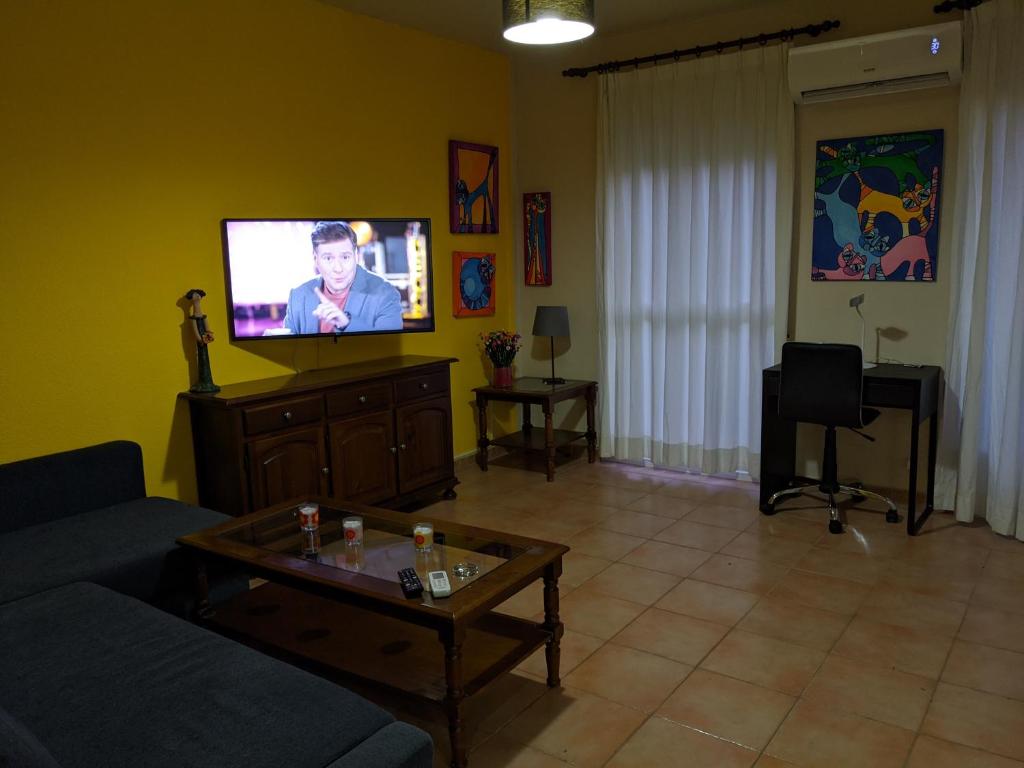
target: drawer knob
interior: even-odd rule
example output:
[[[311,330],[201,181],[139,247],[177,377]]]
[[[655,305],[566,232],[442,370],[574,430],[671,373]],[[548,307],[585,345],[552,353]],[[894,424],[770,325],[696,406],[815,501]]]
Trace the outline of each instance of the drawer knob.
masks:
[[[406,450],[406,445],[405,443],[401,443],[398,447],[402,450]]]
[[[285,411],[283,414],[283,418],[287,421],[291,420],[292,418],[292,413],[289,411]]]
[[[395,446],[391,446],[389,450],[394,454],[398,451],[397,450]]]
[[[367,399],[366,395],[360,395],[357,400],[361,403],[366,403]]]
[[[428,389],[428,383],[424,382],[423,381],[420,385],[420,389],[424,391]]]
[[[321,470],[322,474],[327,475],[329,474],[329,467],[324,466]]]

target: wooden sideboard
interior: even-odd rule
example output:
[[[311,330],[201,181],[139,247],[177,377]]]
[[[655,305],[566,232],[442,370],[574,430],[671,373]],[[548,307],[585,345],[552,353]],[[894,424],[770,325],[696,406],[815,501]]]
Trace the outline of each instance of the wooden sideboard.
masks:
[[[200,505],[235,516],[260,510],[295,498],[318,496],[395,507],[441,494],[452,499],[455,485],[449,367],[455,358],[402,356],[228,385],[215,394],[180,393],[179,397],[189,402]]]

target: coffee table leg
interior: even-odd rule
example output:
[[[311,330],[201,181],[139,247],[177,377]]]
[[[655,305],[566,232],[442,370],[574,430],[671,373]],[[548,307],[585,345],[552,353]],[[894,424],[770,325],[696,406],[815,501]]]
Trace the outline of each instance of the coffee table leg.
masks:
[[[476,400],[478,411],[478,444],[477,461],[478,465],[482,471],[487,471],[488,467],[488,451],[489,441],[487,437],[487,398],[481,394],[478,394]]]
[[[447,690],[444,704],[448,721],[452,759],[451,764],[452,768],[465,768],[467,764],[466,748],[464,742],[460,708],[464,698],[462,660],[462,647],[463,637],[460,632],[444,631],[441,638],[445,648],[445,665]]]
[[[545,443],[547,466],[547,481],[552,483],[554,478],[555,456],[555,449],[552,406],[549,404],[544,404],[545,430]]]
[[[211,619],[214,613],[210,605],[207,568],[206,561],[197,553],[193,555],[194,573],[195,607],[195,617],[200,620]]]
[[[559,601],[558,580],[562,572],[562,563],[560,557],[557,561],[547,566],[544,575],[544,610],[545,614],[544,627],[551,635],[546,646],[547,686],[557,688],[560,684],[560,640],[564,632],[564,628],[559,616]]]

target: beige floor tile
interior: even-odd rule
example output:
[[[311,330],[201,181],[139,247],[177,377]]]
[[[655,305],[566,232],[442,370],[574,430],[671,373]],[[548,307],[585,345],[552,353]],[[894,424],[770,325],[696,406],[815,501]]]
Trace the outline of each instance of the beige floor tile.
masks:
[[[681,577],[619,562],[613,564],[586,583],[588,589],[625,600],[646,605],[652,605],[681,581]]]
[[[560,610],[560,618],[567,629],[607,640],[616,634],[645,610],[645,606],[599,593],[589,589],[586,584],[561,601]]]
[[[757,757],[757,752],[741,747],[658,717],[652,717],[632,736],[607,765],[607,768],[657,768],[672,765],[684,765],[688,768],[749,768]]]
[[[960,639],[1024,653],[1024,614],[1010,613],[980,606],[970,605],[958,635]]]
[[[683,519],[662,531],[653,538],[657,540],[681,546],[690,547],[715,553],[738,535],[740,531],[696,523]]]
[[[827,516],[820,521],[810,521],[778,514],[771,516],[761,515],[747,528],[747,532],[797,540],[814,544],[827,530]]]
[[[624,507],[648,494],[648,491],[641,489],[622,488],[617,486],[592,484],[594,485],[580,485],[575,488],[572,496],[574,500],[614,507]]]
[[[907,548],[907,539],[904,526],[895,526],[896,530],[886,528],[880,529],[874,526],[866,526],[846,525],[843,535],[823,534],[816,543],[818,547],[840,552],[844,552],[878,558],[890,558],[897,557]]]
[[[596,527],[585,530],[570,539],[568,544],[572,550],[580,553],[611,560],[617,560],[624,556],[637,547],[644,543],[645,539],[611,531]]]
[[[811,549],[811,543],[768,534],[745,532],[721,549],[721,554],[735,556],[753,560],[765,561],[786,566],[792,565]]]
[[[954,644],[941,677],[943,682],[984,691],[1024,702],[1024,654],[957,640]]]
[[[742,531],[749,527],[757,518],[760,514],[755,506],[740,508],[728,506],[702,504],[687,515],[684,519],[690,522],[699,523]]]
[[[983,576],[977,583],[969,600],[970,604],[1012,613],[1024,614],[1024,586],[1018,581],[998,579]]]
[[[836,551],[815,547],[795,564],[794,569],[875,585],[888,565],[884,560],[863,555]]]
[[[877,587],[869,594],[858,610],[858,615],[878,622],[924,630],[951,637],[956,635],[967,608],[966,604],[918,594],[914,592],[885,585]]]
[[[855,617],[833,648],[832,652],[843,657],[875,666],[892,668],[938,680],[953,639],[926,632],[877,622],[860,617]]]
[[[657,541],[647,541],[622,558],[621,562],[675,575],[681,577],[687,577],[710,557],[711,553],[702,550],[679,546]]]
[[[599,648],[603,645],[604,641],[599,638],[566,629],[560,642],[559,672],[562,679]],[[546,654],[545,647],[541,647],[520,664],[516,669],[546,680],[547,676]]]
[[[754,766],[754,768],[797,768],[794,764],[771,756],[763,753]]]
[[[612,639],[613,643],[645,651],[693,666],[697,665],[728,632],[730,627],[651,607]]]
[[[807,768],[901,768],[908,754],[914,738],[913,732],[880,722],[852,713],[801,701],[794,708],[765,751],[770,755]]]
[[[566,768],[566,763],[533,748],[518,744],[499,735],[488,739],[470,753],[469,760],[473,768]],[[448,768],[445,763],[437,768]]]
[[[645,717],[641,712],[583,691],[565,688],[551,690],[515,719],[499,733],[501,737],[536,749],[546,754],[585,768],[602,766],[642,723]]]
[[[653,493],[640,498],[625,507],[630,510],[664,517],[672,519],[680,519],[690,512],[697,506],[697,502]]]
[[[797,699],[782,693],[703,670],[695,670],[664,703],[658,711],[659,716],[752,749],[761,750],[768,742]]]
[[[984,569],[984,575],[990,578],[1024,582],[1024,552],[1017,553],[993,551],[990,555]]]
[[[563,572],[559,580],[559,586],[577,587],[593,576],[607,568],[613,561],[588,555],[575,551],[571,551],[562,557]]]
[[[543,591],[543,584],[540,580],[531,584],[495,608],[497,612],[527,619],[544,610]],[[560,584],[560,599],[564,598],[574,590],[570,587]]]
[[[782,599],[810,607],[848,615],[854,614],[870,591],[870,586],[846,579],[839,579],[818,574],[789,571],[773,588],[769,593],[769,597]]]
[[[927,537],[918,536],[910,539],[906,550],[899,559],[910,565],[941,570],[949,578],[961,580],[976,580],[981,577],[986,562],[990,554],[990,550],[981,547],[961,546],[948,542],[931,540]]]
[[[909,590],[918,594],[964,603],[968,602],[975,588],[976,579],[952,578],[939,567],[922,567],[909,564],[899,560],[891,560],[880,580],[880,585],[890,585]]]
[[[565,685],[590,692],[649,714],[653,713],[694,668],[665,658],[631,648],[608,643],[588,658],[563,680]]]
[[[484,732],[492,733],[499,730],[549,690],[545,683],[534,678],[514,673],[502,676],[480,693],[467,699],[464,705],[465,718],[475,724]]]
[[[673,524],[673,519],[666,517],[625,509],[618,509],[599,524],[601,528],[644,538],[650,538]]]
[[[827,652],[831,649],[850,622],[849,616],[813,608],[775,598],[764,598],[736,625],[739,629]]]
[[[758,597],[754,594],[717,585],[687,579],[668,593],[656,604],[658,608],[725,625],[733,625],[743,617],[757,601]]]
[[[916,741],[905,768],[1024,768],[1024,763],[924,735],[919,735]]]
[[[823,652],[774,639],[733,629],[701,663],[700,668],[736,678],[794,696],[798,696],[813,676],[825,657]]]
[[[990,694],[940,682],[921,728],[921,732],[939,738],[991,752],[1018,760],[1024,760],[1024,703]]]
[[[552,497],[544,502],[542,506],[531,511],[531,516],[557,520],[586,527],[597,525],[618,511],[615,507],[560,497]]]
[[[869,718],[914,731],[918,729],[927,709],[935,684],[933,679],[875,666],[833,655],[826,659],[803,694],[803,699],[827,706],[854,712]]]
[[[714,555],[692,573],[690,578],[739,589],[759,595],[765,595],[787,573],[787,568],[764,561],[749,560],[733,556],[721,555]]]

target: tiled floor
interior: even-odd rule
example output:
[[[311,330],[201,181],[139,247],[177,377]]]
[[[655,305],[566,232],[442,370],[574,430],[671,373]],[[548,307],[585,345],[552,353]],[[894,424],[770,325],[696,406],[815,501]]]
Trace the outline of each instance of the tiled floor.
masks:
[[[472,768],[547,768],[551,766],[677,766],[725,768],[803,766],[1024,767],[1024,544],[995,535],[985,526],[959,526],[948,516],[934,516],[921,536],[908,540],[903,526],[886,526],[882,512],[850,508],[846,534],[830,536],[823,508],[809,499],[791,502],[773,519],[757,513],[755,486],[599,463],[574,462],[559,471],[553,484],[507,460],[485,474],[468,461],[460,466],[459,499],[429,507],[431,516],[569,544],[561,584],[561,615],[566,627],[561,656],[562,689],[547,689],[542,651],[467,704]],[[501,610],[525,617],[537,616],[543,602],[538,584],[507,602]],[[415,721],[435,735],[437,766],[448,765],[447,733],[441,717]]]

